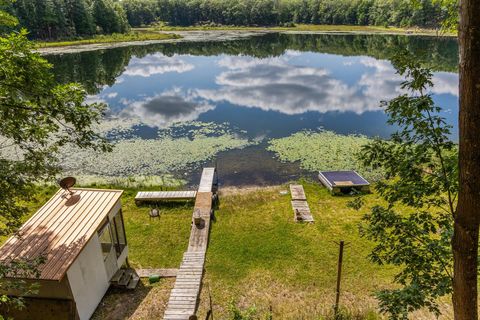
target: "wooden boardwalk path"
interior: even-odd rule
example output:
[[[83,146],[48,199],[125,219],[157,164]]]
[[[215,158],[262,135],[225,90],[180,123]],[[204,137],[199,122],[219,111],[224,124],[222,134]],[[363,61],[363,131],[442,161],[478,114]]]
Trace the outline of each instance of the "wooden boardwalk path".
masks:
[[[215,176],[215,168],[204,168],[198,191],[196,195],[196,199],[192,221],[191,233],[188,248],[184,254],[182,262],[178,271],[175,283],[171,293],[167,307],[164,316],[164,320],[186,320],[195,315],[198,304],[198,298],[200,294],[205,260],[206,251],[208,243],[212,206],[213,187]],[[195,224],[195,217],[200,217],[200,223]]]
[[[314,220],[309,207],[304,190],[302,185],[290,185],[290,191],[292,199],[291,203],[294,213],[294,221],[299,222],[314,222]]]
[[[195,199],[196,195],[197,195],[197,191],[154,191],[150,192],[138,192],[135,198],[135,203],[144,202],[151,202],[173,200],[184,200]]]

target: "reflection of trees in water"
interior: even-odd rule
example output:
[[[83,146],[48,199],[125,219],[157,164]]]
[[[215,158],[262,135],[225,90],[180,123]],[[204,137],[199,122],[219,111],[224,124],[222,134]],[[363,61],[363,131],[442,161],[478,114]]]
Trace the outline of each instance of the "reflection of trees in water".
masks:
[[[445,38],[391,35],[335,35],[331,34],[317,35],[299,34],[295,35],[277,34],[269,34],[264,36],[232,41],[214,42],[186,42],[124,47],[111,49],[54,56],[47,56],[48,60],[54,64],[54,71],[59,82],[78,82],[84,84],[90,94],[98,93],[103,85],[113,85],[115,79],[123,73],[131,58],[135,56],[141,58],[149,54],[160,52],[168,56],[176,54],[184,54],[210,56],[223,54],[232,55],[247,55],[259,58],[263,58],[281,56],[287,50],[293,50],[335,54],[346,56],[369,56],[379,59],[389,59],[401,49],[405,48],[412,52],[434,70],[456,72],[458,63],[458,49],[457,40],[453,38]]]

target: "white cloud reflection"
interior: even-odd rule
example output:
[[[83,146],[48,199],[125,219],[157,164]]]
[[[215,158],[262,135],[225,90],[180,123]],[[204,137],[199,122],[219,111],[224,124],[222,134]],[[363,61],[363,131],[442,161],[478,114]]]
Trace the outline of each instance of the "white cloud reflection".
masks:
[[[119,114],[123,117],[140,119],[142,123],[154,127],[164,128],[178,122],[184,122],[196,120],[199,115],[215,108],[215,107],[205,101],[196,101],[193,95],[183,93],[177,88],[151,97],[148,97],[140,101],[129,101],[125,104],[129,105]]]
[[[246,107],[259,108],[266,111],[272,110],[291,115],[300,114],[310,111],[324,113],[332,111],[362,113],[369,111],[377,111],[381,100],[390,100],[402,93],[400,86],[402,79],[396,72],[390,62],[367,57],[361,58],[359,62],[365,70],[357,82],[352,85],[344,82],[326,69],[288,64],[289,56],[284,56],[280,58],[258,59],[242,56],[229,56],[220,60],[219,65],[227,69],[216,77],[216,83],[219,89],[204,89],[195,91],[198,96],[213,102],[225,101],[232,104]],[[446,93],[458,96],[458,75],[451,73],[440,72],[435,74],[433,79],[435,86],[432,91],[434,94]]]
[[[123,74],[123,75],[132,76],[149,77],[156,74],[162,74],[174,72],[178,73],[182,73],[190,71],[194,69],[194,65],[190,64],[179,58],[179,56],[175,55],[171,57],[166,56],[160,53],[156,53],[142,58],[133,58]]]

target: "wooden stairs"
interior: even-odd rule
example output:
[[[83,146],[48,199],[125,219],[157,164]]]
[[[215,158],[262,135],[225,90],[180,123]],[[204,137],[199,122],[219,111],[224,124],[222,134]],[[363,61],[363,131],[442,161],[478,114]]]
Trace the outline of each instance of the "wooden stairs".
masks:
[[[121,288],[129,290],[131,290],[135,289],[141,279],[134,269],[128,268],[120,268],[115,274],[110,281],[110,284],[114,287]]]

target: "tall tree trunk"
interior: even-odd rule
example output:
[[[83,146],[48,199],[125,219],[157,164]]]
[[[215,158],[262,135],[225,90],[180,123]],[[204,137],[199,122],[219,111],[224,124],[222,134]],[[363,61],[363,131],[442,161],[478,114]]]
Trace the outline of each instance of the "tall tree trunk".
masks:
[[[456,320],[478,320],[477,299],[477,266],[480,214],[480,0],[460,0],[460,9],[459,41],[460,53],[460,106],[459,125],[460,131],[459,148],[460,187],[457,212],[456,211],[453,241],[454,267],[453,293],[454,314]]]

